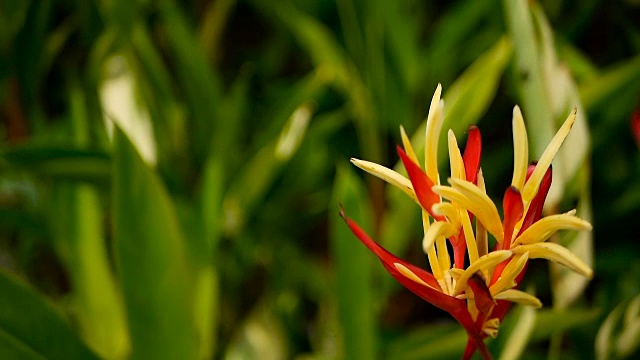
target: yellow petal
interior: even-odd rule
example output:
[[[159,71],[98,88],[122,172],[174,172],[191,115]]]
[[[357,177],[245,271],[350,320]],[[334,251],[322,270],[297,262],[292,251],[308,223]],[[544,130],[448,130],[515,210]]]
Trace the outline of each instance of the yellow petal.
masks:
[[[459,211],[452,203],[444,202],[432,205],[432,209],[433,213],[437,215],[441,215],[446,217],[454,228],[458,229],[461,227]],[[457,235],[458,230],[453,235]]]
[[[480,270],[485,270],[494,268],[498,264],[512,256],[512,251],[508,250],[497,250],[499,251],[494,251],[480,258],[475,262],[469,265],[469,266],[460,277],[454,289],[454,296],[463,292],[467,285],[467,282],[471,276]]]
[[[541,301],[536,297],[525,292],[513,289],[509,289],[499,293],[493,297],[497,300],[504,300],[514,302],[520,304],[532,306],[536,308],[542,307]]]
[[[544,258],[563,265],[576,272],[590,279],[593,277],[593,272],[582,260],[565,248],[558,244],[546,242],[548,243],[537,243],[517,246],[511,249],[516,254],[523,254],[528,251],[530,259],[540,258]]]
[[[439,83],[432,99],[427,120],[425,143],[425,167],[427,175],[435,184],[439,184],[437,149],[438,147],[438,142],[444,118],[444,102],[440,99],[442,88]]]
[[[455,234],[456,230],[450,223],[442,221],[438,221],[433,223],[425,234],[423,241],[423,252],[428,253],[433,246],[437,239],[441,237],[447,238]]]
[[[525,203],[530,202],[536,194],[542,180],[553,159],[558,151],[561,145],[569,133],[576,118],[577,108],[574,108],[562,126],[558,131],[543,153],[537,164],[535,169],[529,179],[525,184],[522,190],[522,198]]]
[[[571,212],[569,213],[547,216],[536,222],[515,239],[515,244],[531,244],[545,241],[555,233],[560,230],[592,230],[592,225],[588,222],[575,216]]]
[[[490,292],[492,296],[503,291],[507,289],[513,288],[516,284],[515,279],[520,273],[524,268],[529,257],[529,253],[525,253],[521,255],[516,255],[507,265],[503,270],[500,277],[490,288]]]
[[[376,163],[371,162],[354,158],[351,158],[351,162],[356,166],[365,171],[377,177],[398,188],[411,197],[414,201],[418,202],[415,192],[409,179],[398,173],[390,169]]]
[[[409,139],[402,125],[401,124],[400,129],[401,137],[403,145],[403,147],[405,151],[408,156],[414,163],[419,164],[417,157]]]
[[[449,181],[452,187],[442,186],[435,186],[432,188],[434,192],[448,199],[461,207],[469,210],[480,220],[488,231],[494,235],[497,241],[501,243],[503,238],[503,229],[500,217],[496,207],[490,198],[475,185],[465,180],[462,180],[450,178]]]
[[[496,338],[498,331],[500,323],[500,320],[497,318],[492,318],[492,319],[485,321],[482,327],[482,331],[489,336],[493,338]]]
[[[525,182],[528,164],[528,142],[526,129],[520,108],[516,105],[513,110],[513,118],[512,123],[513,131],[514,153],[514,171],[511,185],[516,187],[516,188],[521,191]]]
[[[433,289],[435,289],[430,285],[425,282],[421,279],[414,273],[408,268],[403,265],[399,263],[393,263],[396,268],[402,275],[411,280],[422,285],[427,286]]]
[[[466,177],[463,159],[456,139],[455,135],[452,130],[448,130],[448,148],[450,161],[451,173],[451,177],[459,179],[466,179]]]

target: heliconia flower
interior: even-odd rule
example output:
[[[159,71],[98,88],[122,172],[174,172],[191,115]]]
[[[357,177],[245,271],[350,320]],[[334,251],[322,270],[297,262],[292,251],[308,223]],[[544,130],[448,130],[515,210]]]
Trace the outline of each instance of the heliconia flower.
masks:
[[[543,306],[536,297],[517,289],[524,275],[529,259],[542,258],[559,263],[588,278],[593,276],[592,270],[566,248],[547,240],[559,230],[591,230],[591,224],[575,216],[575,210],[542,218],[542,210],[552,179],[551,162],[570,131],[576,117],[576,108],[572,111],[538,161],[528,164],[528,142],[523,117],[517,105],[513,111],[514,169],[511,185],[504,194],[502,203],[503,215],[501,220],[496,205],[486,193],[480,162],[481,152],[481,136],[478,127],[470,126],[464,154],[460,152],[455,135],[448,130],[448,148],[451,171],[447,186],[441,184],[437,166],[438,136],[443,125],[444,101],[440,99],[441,89],[439,84],[430,105],[427,121],[424,169],[419,165],[419,161],[404,130],[400,129],[404,149],[398,146],[397,151],[409,177],[378,164],[358,159],[350,159],[354,165],[402,190],[421,207],[424,233],[422,247],[427,256],[431,271],[424,270],[393,255],[373,240],[341,209],[340,214],[356,237],[379,258],[386,270],[405,287],[428,302],[450,313],[465,329],[469,338],[463,357],[469,359],[477,349],[485,359],[492,358],[483,340],[488,336],[495,337],[511,302],[539,307]],[[488,233],[494,236],[497,245],[490,252],[488,248]],[[453,252],[453,262],[447,247],[447,240]]]

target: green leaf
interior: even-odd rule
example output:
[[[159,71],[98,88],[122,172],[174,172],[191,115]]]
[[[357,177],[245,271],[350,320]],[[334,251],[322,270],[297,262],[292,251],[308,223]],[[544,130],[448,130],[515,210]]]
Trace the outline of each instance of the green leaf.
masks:
[[[186,249],[172,202],[160,180],[144,163],[124,134],[118,128],[114,135],[113,204],[114,238],[114,250],[118,272],[123,289],[129,323],[132,348],[131,359],[192,359],[197,357],[199,341],[195,331],[193,307],[193,280]]]
[[[42,176],[60,179],[73,180],[80,180],[104,183],[109,182],[110,168],[110,160],[108,154],[98,151],[77,149],[61,146],[38,144],[32,143],[8,148],[0,152],[0,155],[9,165],[31,171]]]
[[[335,212],[330,218],[330,230],[331,252],[335,264],[338,305],[345,359],[375,359],[376,349],[376,320],[377,316],[373,306],[374,296],[372,278],[373,274],[372,267],[375,256],[352,234],[348,227],[338,215],[338,202],[343,204],[346,214],[365,229],[370,231],[372,222],[372,214],[366,196],[365,185],[354,176],[353,171],[345,165],[338,166],[334,188],[333,201]]]
[[[69,325],[57,310],[41,296],[10,274],[0,270],[0,332],[0,357],[4,359],[49,359],[53,360],[82,359],[99,359],[96,355],[92,353],[73,331]]]
[[[463,352],[467,340],[467,336],[463,328],[457,323],[451,322],[442,324],[425,326],[415,330],[390,343],[385,352],[387,359],[394,360],[417,360],[440,359],[459,359]]]

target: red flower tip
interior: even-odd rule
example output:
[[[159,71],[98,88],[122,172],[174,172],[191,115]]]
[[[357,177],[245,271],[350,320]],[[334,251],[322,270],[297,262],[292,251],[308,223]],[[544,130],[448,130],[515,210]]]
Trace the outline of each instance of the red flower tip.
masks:
[[[439,196],[433,192],[432,188],[435,184],[433,182],[419,166],[419,165],[412,161],[401,147],[397,145],[397,151],[401,159],[408,174],[419,202],[422,207],[435,219],[442,220],[442,216],[434,214],[431,209],[433,205],[439,202],[440,200]]]
[[[502,246],[502,249],[508,250],[510,247],[510,241],[512,237],[515,226],[522,217],[523,216],[524,208],[520,192],[515,186],[510,186],[506,191],[503,198],[504,220],[503,219],[504,238]]]
[[[467,141],[463,156],[463,160],[465,168],[466,178],[468,182],[476,183],[478,173],[480,165],[481,152],[482,148],[481,143],[481,134],[479,129],[476,125],[469,126]]]

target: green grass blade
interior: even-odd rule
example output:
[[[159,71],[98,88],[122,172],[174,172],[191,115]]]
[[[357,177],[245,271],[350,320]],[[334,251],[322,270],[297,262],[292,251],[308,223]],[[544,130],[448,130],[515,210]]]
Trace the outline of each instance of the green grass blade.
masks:
[[[367,231],[371,231],[372,218],[371,209],[368,205],[364,184],[353,174],[353,170],[345,164],[338,167],[332,199],[334,215],[330,217],[330,236],[332,257],[335,263],[336,275],[336,288],[345,359],[375,359],[376,349],[376,313],[373,308],[374,294],[372,285],[372,268],[375,256],[368,251],[351,232],[347,226],[338,215],[338,203],[342,203],[348,216],[356,221]]]
[[[126,304],[132,347],[131,359],[192,359],[198,356],[198,341],[193,320],[192,280],[185,247],[171,199],[157,176],[148,169],[123,133],[118,128],[114,135],[113,210],[114,232],[114,253]]]
[[[79,360],[88,359],[98,359],[78,337],[58,311],[40,295],[23,284],[11,274],[0,270],[0,325],[0,356],[4,359],[16,358],[21,359],[39,359],[62,360],[75,359]]]

